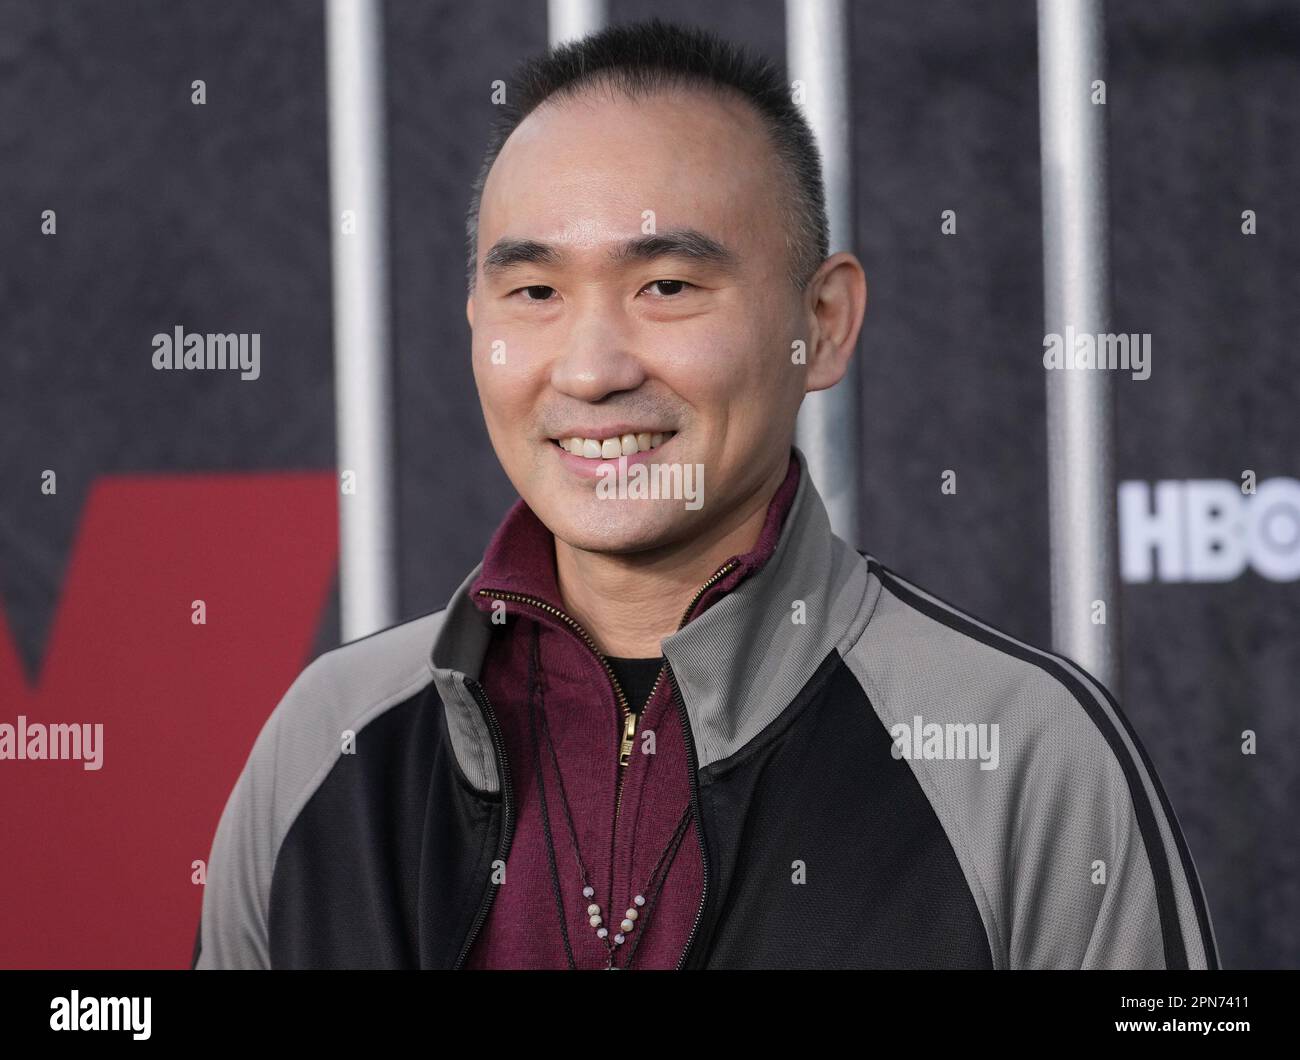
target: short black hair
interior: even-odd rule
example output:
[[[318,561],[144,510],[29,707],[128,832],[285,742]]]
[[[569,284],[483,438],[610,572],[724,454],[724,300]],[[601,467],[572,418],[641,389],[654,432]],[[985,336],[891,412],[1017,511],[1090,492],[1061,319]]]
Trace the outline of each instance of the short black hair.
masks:
[[[507,138],[530,113],[551,97],[572,97],[599,83],[633,99],[678,86],[697,88],[716,93],[739,92],[757,112],[789,177],[783,216],[790,281],[801,291],[828,254],[829,239],[821,161],[811,129],[792,97],[783,71],[768,58],[756,56],[706,30],[666,22],[656,17],[646,21],[613,26],[520,63],[507,85],[506,98],[492,127],[489,146],[473,186],[466,226],[468,256],[467,280],[470,293],[475,287],[479,209],[488,174]]]

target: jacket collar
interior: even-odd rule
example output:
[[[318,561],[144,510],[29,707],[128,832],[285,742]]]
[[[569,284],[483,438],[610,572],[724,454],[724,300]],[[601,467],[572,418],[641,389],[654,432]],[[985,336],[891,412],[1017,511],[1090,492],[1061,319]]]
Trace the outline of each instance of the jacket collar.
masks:
[[[733,571],[698,605],[690,622],[661,642],[688,714],[700,769],[728,758],[762,731],[799,694],[832,649],[846,650],[866,625],[880,583],[868,577],[866,560],[832,532],[826,510],[808,472],[806,456],[794,446],[799,468],[797,489],[769,557],[758,566]],[[430,661],[434,682],[445,705],[453,748],[468,779],[483,790],[498,791],[499,781],[490,735],[469,681],[476,681],[491,634],[491,620],[473,594],[493,556],[491,545],[483,561],[470,572],[451,597],[432,645]],[[553,557],[540,567],[554,592]],[[521,517],[517,504],[506,519]],[[751,557],[766,550],[761,539]]]
[[[863,632],[880,589],[878,580],[868,577],[867,561],[832,531],[825,507],[808,471],[805,455],[796,447],[801,472],[795,497],[772,556],[763,568],[662,643],[690,719],[699,768],[725,760],[750,742],[796,698],[832,650],[845,651]]]

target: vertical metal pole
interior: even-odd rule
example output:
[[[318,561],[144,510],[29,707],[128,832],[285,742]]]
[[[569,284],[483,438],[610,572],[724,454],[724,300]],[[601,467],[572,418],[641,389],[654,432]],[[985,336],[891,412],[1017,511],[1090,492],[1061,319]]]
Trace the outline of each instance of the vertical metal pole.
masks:
[[[805,92],[803,109],[815,135],[822,159],[830,232],[830,253],[851,249],[854,243],[847,4],[842,0],[789,0],[785,3],[789,77],[803,82]],[[844,378],[832,389],[806,394],[799,417],[795,436],[826,504],[833,531],[855,548],[859,540],[860,369],[854,356]]]
[[[355,491],[340,494],[340,624],[344,642],[394,624],[396,611],[393,447],[387,252],[382,11],[378,0],[327,0],[326,12],[333,267],[333,305],[338,468],[351,473]]]
[[[548,0],[548,34],[550,46],[554,47],[564,42],[580,38],[604,28],[607,22],[607,0]]]
[[[1102,335],[1110,330],[1110,276],[1105,105],[1093,102],[1094,83],[1106,78],[1103,0],[1038,0],[1038,22],[1045,315],[1046,333],[1067,337],[1067,325],[1077,334]],[[1119,595],[1115,503],[1113,371],[1083,368],[1046,371],[1053,648],[1082,666],[1118,696],[1120,676]],[[1105,604],[1105,624],[1096,623],[1093,609],[1098,601]]]

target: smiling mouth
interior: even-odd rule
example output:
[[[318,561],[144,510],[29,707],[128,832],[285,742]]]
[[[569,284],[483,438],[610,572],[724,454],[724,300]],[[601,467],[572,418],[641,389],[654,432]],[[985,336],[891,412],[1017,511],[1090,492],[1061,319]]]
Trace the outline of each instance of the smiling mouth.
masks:
[[[650,433],[646,432],[601,438],[566,437],[551,440],[558,446],[571,454],[593,460],[608,460],[656,449],[676,435],[676,431]]]

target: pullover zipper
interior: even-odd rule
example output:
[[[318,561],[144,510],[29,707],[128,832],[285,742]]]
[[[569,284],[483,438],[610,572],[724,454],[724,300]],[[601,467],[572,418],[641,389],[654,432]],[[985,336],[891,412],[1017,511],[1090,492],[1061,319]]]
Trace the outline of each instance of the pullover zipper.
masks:
[[[506,591],[479,589],[477,595],[490,598],[526,603],[562,620],[574,631],[603,666],[616,696],[623,723],[622,736],[619,751],[619,769],[617,783],[615,821],[619,819],[626,770],[634,744],[639,714],[630,708],[627,698],[612,669],[585,628],[567,613],[533,596]],[[696,592],[678,625],[678,631],[684,627],[697,603],[707,590],[736,566],[736,561],[729,561],[717,570]],[[653,685],[646,702],[650,702],[656,693],[668,664],[666,660]]]
[[[477,595],[491,598],[526,603],[562,620],[580,637],[604,668],[615,692],[624,725],[619,755],[615,821],[619,818],[625,776],[635,738],[638,714],[630,709],[626,696],[609,664],[585,629],[570,615],[538,598],[513,592],[479,589]],[[700,812],[698,799],[697,758],[688,716],[675,678],[666,658],[646,702],[652,700],[666,671],[672,687],[688,753],[688,766],[692,815],[696,821],[702,860],[703,886],[700,903],[677,970],[683,968],[701,920],[708,889],[708,868],[702,833],[698,826]],[[500,729],[485,693],[476,681],[468,681],[488,720],[502,773],[505,805],[502,845],[498,856],[503,860],[508,854],[513,828],[508,768],[500,747],[496,747]],[[722,566],[697,590],[682,616],[676,631],[684,627],[703,594],[737,566],[737,561],[731,560]],[[463,962],[486,917],[496,887],[491,887],[456,966]]]

